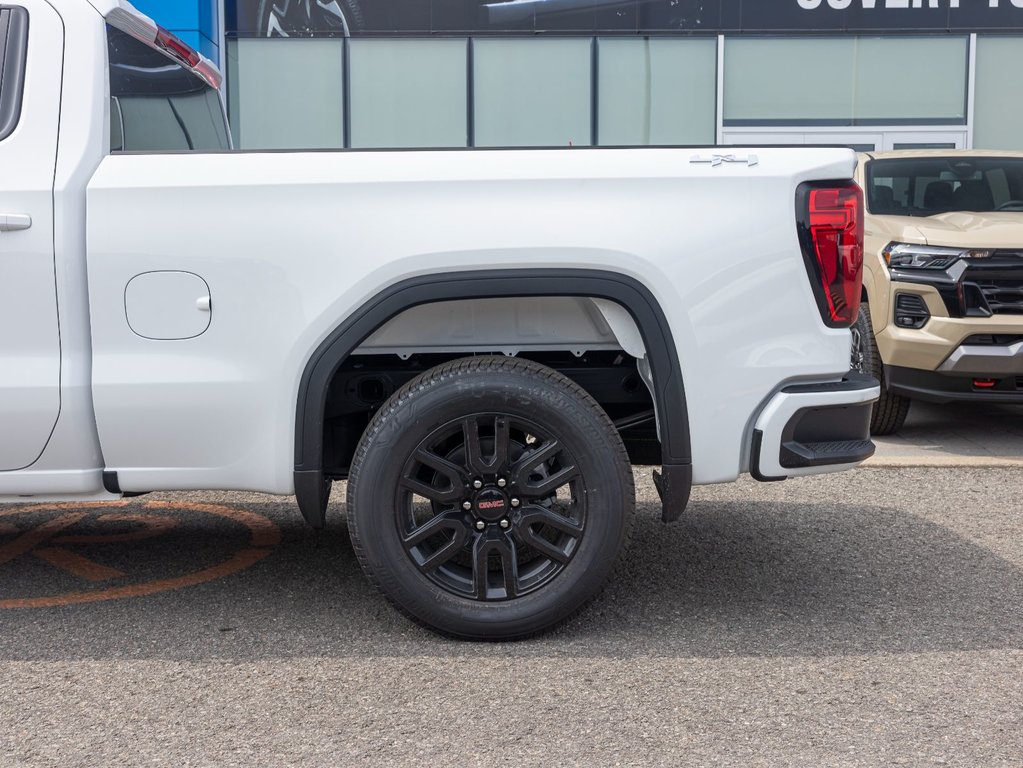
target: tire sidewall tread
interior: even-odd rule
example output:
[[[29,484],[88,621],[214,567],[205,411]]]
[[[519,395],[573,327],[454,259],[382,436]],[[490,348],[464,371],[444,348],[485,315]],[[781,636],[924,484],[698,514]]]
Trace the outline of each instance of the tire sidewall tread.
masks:
[[[572,617],[598,595],[625,552],[631,538],[635,504],[633,478],[624,446],[611,420],[587,392],[559,372],[529,360],[503,357],[472,357],[449,362],[421,374],[396,392],[374,416],[360,441],[350,472],[347,501],[350,533],[357,558],[372,583],[408,618],[439,633],[466,639],[519,639],[539,634]],[[422,575],[401,547],[396,534],[393,502],[395,482],[407,455],[401,454],[400,464],[393,460],[393,449],[405,442],[417,442],[438,425],[432,416],[444,410],[443,401],[465,413],[503,410],[494,405],[495,393],[505,396],[504,406],[513,414],[544,422],[528,412],[537,407],[562,424],[550,430],[567,445],[578,464],[590,466],[583,479],[598,475],[609,491],[602,497],[600,488],[586,489],[588,513],[586,530],[571,561],[548,585],[514,600],[483,603],[451,595]],[[461,405],[466,397],[481,401],[479,407]],[[432,414],[421,424],[424,413]]]
[[[866,372],[877,379],[881,385],[879,399],[873,405],[871,417],[871,434],[885,436],[896,432],[905,424],[912,399],[890,392],[885,385],[884,366],[873,330],[868,303],[864,302],[860,305],[857,325],[860,332],[862,351],[864,355]]]

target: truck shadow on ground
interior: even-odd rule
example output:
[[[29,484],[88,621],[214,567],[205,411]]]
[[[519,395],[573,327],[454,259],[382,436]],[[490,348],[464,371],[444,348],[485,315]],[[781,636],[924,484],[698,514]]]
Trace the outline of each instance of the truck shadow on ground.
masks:
[[[1023,603],[1023,572],[1011,563],[941,526],[896,508],[808,504],[696,502],[677,530],[648,524],[640,526],[624,578],[612,586],[604,603],[597,607],[627,626],[633,651],[700,656],[747,655],[805,656],[965,650],[1023,647],[1023,621],[1015,607]],[[580,627],[598,628],[600,616],[580,617]]]
[[[683,522],[664,527],[652,505],[641,505],[630,552],[608,590],[577,618],[545,637],[520,643],[478,644],[445,640],[410,624],[374,592],[358,568],[344,523],[335,514],[331,527],[319,533],[303,527],[288,504],[238,504],[278,522],[281,541],[249,566],[204,583],[123,599],[46,607],[0,609],[5,631],[0,638],[0,659],[156,658],[240,661],[272,657],[388,655],[613,656],[645,655],[686,657],[755,656],[810,656],[1023,648],[1023,573],[1016,566],[939,525],[902,510],[874,506],[705,501],[694,503]],[[163,535],[107,555],[103,566],[137,570],[152,582],[224,558],[248,535],[228,519],[185,518]],[[0,566],[0,598],[12,599],[12,590],[32,593],[73,590],[81,574],[54,571],[53,558],[17,557]]]

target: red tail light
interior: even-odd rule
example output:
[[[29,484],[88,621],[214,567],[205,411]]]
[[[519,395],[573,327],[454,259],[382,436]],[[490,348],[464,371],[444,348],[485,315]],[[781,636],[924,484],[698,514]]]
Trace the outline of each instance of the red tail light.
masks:
[[[125,3],[118,3],[106,15],[107,22],[148,45],[155,48],[179,63],[190,68],[193,72],[214,89],[219,89],[222,82],[221,74],[215,65],[171,32],[157,25],[151,19]]]
[[[863,216],[864,208],[862,191],[854,182],[818,182],[801,184],[797,191],[797,218],[800,242],[814,294],[824,322],[831,327],[848,327],[855,323],[861,299],[864,230]]]
[[[155,40],[156,45],[184,64],[191,68],[195,68],[200,62],[201,58],[197,51],[193,49],[176,36],[163,28],[158,28]]]

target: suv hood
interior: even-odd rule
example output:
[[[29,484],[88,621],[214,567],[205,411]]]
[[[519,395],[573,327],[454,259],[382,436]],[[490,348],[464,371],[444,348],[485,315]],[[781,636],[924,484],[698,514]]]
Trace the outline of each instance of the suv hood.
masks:
[[[866,229],[873,234],[895,241],[941,246],[981,248],[1023,248],[1023,212],[949,212],[926,217],[867,215]]]

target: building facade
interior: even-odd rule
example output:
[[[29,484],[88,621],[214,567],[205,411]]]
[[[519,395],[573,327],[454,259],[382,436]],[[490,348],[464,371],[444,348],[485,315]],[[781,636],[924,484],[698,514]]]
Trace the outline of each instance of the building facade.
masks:
[[[236,146],[243,148],[351,148],[827,143],[879,150],[917,147],[1023,149],[1023,0],[476,0],[219,0],[138,0],[139,7],[220,62],[227,73],[227,100]]]

